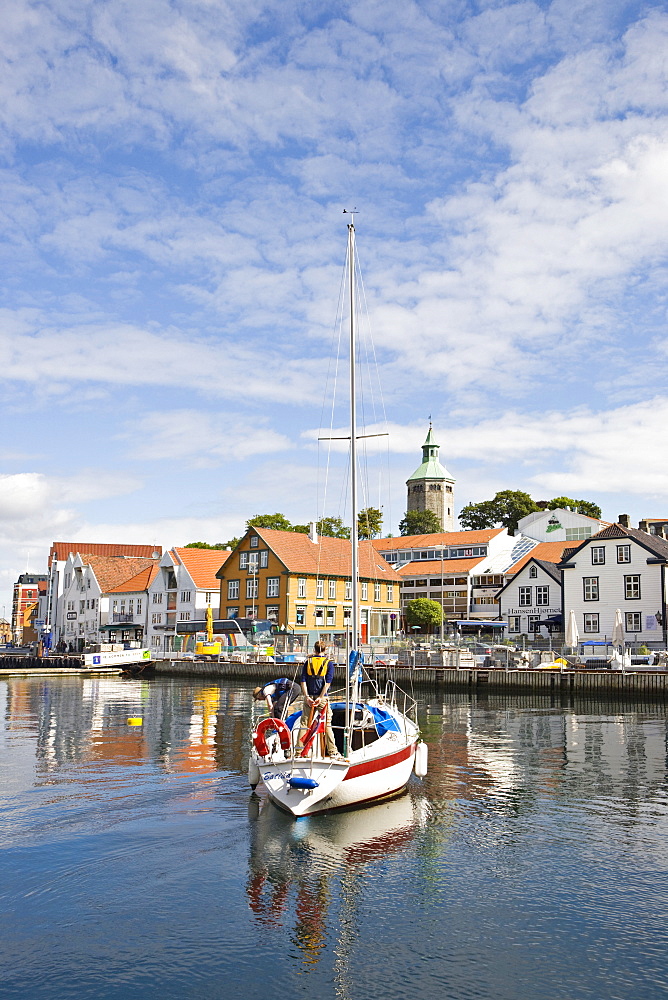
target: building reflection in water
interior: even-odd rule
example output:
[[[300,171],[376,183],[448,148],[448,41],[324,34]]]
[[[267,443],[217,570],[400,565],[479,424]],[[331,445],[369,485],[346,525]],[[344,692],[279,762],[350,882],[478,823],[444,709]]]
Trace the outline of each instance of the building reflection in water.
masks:
[[[336,939],[337,977],[345,974],[345,956],[358,933],[355,901],[363,887],[370,868],[404,849],[413,839],[418,828],[426,823],[429,808],[425,798],[405,793],[399,798],[368,808],[297,820],[282,813],[266,799],[253,795],[248,806],[251,833],[247,893],[250,908],[260,924],[278,927],[289,921],[292,926],[292,937],[305,969],[315,966],[332,938]],[[336,899],[336,914],[330,912]]]

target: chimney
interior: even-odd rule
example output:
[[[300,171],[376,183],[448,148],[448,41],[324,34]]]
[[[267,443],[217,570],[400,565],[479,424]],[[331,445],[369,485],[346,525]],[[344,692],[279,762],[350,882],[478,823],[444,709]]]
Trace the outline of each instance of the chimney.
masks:
[[[642,521],[639,521],[638,529],[646,533],[650,533],[648,527],[647,520],[640,520]]]
[[[627,514],[620,514],[618,517],[618,522],[621,526],[626,528],[630,528],[630,516]]]
[[[309,531],[308,536],[312,542],[317,543],[318,541],[318,536],[316,528],[316,522],[311,521],[309,525]]]

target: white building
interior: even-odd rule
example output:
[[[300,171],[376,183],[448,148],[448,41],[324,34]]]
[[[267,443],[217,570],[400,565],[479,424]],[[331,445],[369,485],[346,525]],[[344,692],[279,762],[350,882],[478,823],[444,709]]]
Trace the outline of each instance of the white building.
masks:
[[[574,609],[580,640],[611,640],[616,609],[621,609],[627,641],[661,646],[666,644],[666,568],[668,564],[668,539],[615,524],[605,528],[574,549],[566,552],[560,567],[563,571],[563,603],[565,619]]]
[[[97,644],[105,639],[104,626],[108,623],[110,599],[108,593],[120,584],[154,564],[153,559],[128,556],[82,555],[78,552],[69,554],[62,568],[62,595],[58,602],[57,637],[54,643],[63,640],[77,652],[87,643]]]
[[[583,540],[590,537],[610,523],[565,509],[555,510],[540,510],[529,514],[519,520],[517,532],[541,542],[574,542]]]
[[[208,606],[212,608],[214,619],[219,617],[219,581],[215,575],[231,553],[227,550],[191,548],[184,547],[169,549],[161,559],[158,572],[148,586],[147,643],[154,653],[173,650],[178,621],[205,621]]]
[[[556,564],[530,556],[525,565],[508,580],[497,596],[501,617],[508,622],[507,633],[509,637],[520,634],[532,636],[538,631],[539,624],[547,619],[555,619],[554,624],[561,631],[562,602],[561,573]]]

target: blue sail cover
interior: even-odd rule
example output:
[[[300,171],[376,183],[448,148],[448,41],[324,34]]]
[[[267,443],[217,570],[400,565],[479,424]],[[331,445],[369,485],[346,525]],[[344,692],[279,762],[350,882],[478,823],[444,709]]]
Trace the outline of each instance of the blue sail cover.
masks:
[[[387,711],[376,706],[357,703],[356,709],[360,710],[367,709],[373,718],[379,737],[390,731],[401,732],[400,727],[396,719]],[[301,717],[301,711],[297,711],[289,716],[286,720],[286,724],[291,730]],[[340,709],[345,711],[345,702],[330,703],[332,710]]]

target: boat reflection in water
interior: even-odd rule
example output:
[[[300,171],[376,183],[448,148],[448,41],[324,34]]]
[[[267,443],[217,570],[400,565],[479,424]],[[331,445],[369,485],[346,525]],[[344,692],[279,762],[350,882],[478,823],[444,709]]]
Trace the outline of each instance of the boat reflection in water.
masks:
[[[326,947],[330,947],[334,937],[338,942],[337,976],[343,972],[347,950],[357,936],[356,901],[362,892],[374,865],[405,849],[428,820],[430,807],[427,800],[418,793],[404,793],[398,798],[367,808],[295,820],[275,807],[269,800],[253,795],[249,803],[250,849],[247,894],[250,908],[260,924],[277,927],[294,921],[293,941],[306,968],[316,965]]]

